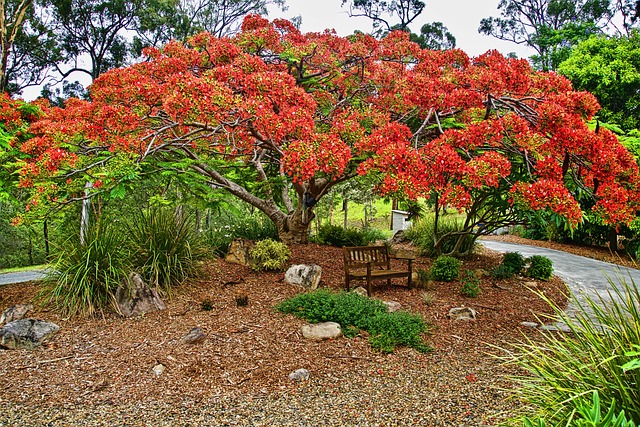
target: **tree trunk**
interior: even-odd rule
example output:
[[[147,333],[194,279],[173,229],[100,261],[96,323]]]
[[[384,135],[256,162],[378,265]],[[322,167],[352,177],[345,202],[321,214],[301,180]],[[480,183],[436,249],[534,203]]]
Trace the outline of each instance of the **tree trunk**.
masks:
[[[343,209],[342,209],[344,213],[343,226],[344,229],[347,229],[348,225],[348,201],[345,197],[343,200]]]
[[[312,210],[308,208],[304,210],[300,207],[288,215],[283,213],[276,218],[271,218],[277,226],[279,238],[286,244],[307,244],[309,231],[314,216]]]

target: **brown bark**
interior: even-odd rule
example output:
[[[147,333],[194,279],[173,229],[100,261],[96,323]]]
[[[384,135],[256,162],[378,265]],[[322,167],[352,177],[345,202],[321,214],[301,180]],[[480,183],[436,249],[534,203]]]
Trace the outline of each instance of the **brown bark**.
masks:
[[[0,88],[0,92],[5,92],[8,81],[6,74],[8,63],[8,59],[11,49],[19,30],[23,25],[27,10],[32,4],[33,0],[24,0],[17,6],[13,16],[10,17],[6,15],[6,0],[0,0]]]

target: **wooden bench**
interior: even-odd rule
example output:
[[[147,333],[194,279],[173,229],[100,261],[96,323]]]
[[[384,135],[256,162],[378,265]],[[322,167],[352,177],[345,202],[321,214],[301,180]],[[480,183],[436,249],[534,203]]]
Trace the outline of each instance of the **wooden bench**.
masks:
[[[366,288],[369,296],[372,292],[372,280],[377,279],[386,279],[388,284],[391,285],[391,278],[401,278],[406,277],[409,290],[412,285],[412,265],[413,257],[407,256],[396,256],[390,255],[387,246],[361,246],[359,247],[343,247],[343,252],[345,275],[345,286],[348,292],[351,280],[366,280]],[[407,261],[407,269],[391,269],[391,259],[399,259]]]

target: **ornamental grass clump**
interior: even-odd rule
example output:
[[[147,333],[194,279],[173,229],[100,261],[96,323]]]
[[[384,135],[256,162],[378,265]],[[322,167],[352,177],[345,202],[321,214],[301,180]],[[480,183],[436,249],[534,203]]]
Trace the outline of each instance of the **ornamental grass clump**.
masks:
[[[68,316],[82,315],[91,316],[110,306],[115,306],[115,292],[121,282],[127,278],[130,271],[129,254],[123,235],[109,225],[99,222],[87,229],[83,243],[78,232],[56,248],[57,256],[51,271],[44,282],[38,299],[44,303],[52,303],[64,314]]]
[[[337,293],[326,290],[318,290],[313,292],[297,295],[279,304],[276,309],[284,313],[289,313],[313,323],[329,321],[339,323],[345,336],[355,336],[360,329],[369,332],[369,341],[373,348],[386,353],[392,352],[398,346],[408,346],[422,352],[429,350],[428,346],[423,343],[422,334],[428,331],[428,326],[420,316],[409,313],[388,313],[385,305],[380,301],[371,299],[353,292],[341,292]]]
[[[577,410],[595,390],[604,409],[614,407],[616,411],[624,411],[628,420],[640,425],[640,369],[635,368],[640,344],[640,290],[634,282],[621,279],[619,284],[609,280],[611,290],[609,294],[595,299],[587,298],[584,304],[578,302],[575,317],[569,317],[563,310],[542,294],[539,295],[553,308],[555,315],[548,320],[566,324],[571,333],[560,333],[542,329],[536,340],[528,339],[505,352],[504,360],[524,370],[527,374],[515,379],[520,385],[515,397],[535,409],[535,413],[526,415],[544,419],[547,426],[560,426],[577,425]]]
[[[134,267],[148,283],[160,289],[170,295],[172,286],[178,285],[188,278],[194,276],[197,272],[197,260],[204,256],[203,247],[195,229],[195,223],[192,216],[184,214],[173,208],[163,207],[140,211],[129,225],[130,235],[130,243],[135,252],[133,260]]]

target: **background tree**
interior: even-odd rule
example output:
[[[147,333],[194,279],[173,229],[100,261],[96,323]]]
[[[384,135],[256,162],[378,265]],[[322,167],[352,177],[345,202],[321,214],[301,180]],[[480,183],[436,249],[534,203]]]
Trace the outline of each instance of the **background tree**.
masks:
[[[626,33],[632,26],[632,2],[625,0],[614,1],[608,0],[582,0],[578,1],[560,0],[501,0],[498,6],[501,16],[485,18],[480,23],[479,32],[504,40],[530,47],[537,52],[532,58],[534,65],[543,70],[554,70],[568,55],[571,47],[593,34],[601,34],[612,30],[620,34]],[[624,18],[622,28],[615,27],[613,19],[618,14]]]
[[[9,77],[7,72],[14,43],[27,17],[27,13],[32,6],[33,0],[23,0],[19,1],[11,0],[0,0],[0,92],[6,91],[9,85]]]
[[[568,59],[558,66],[558,72],[569,78],[577,89],[589,91],[595,95],[603,108],[598,113],[598,118],[603,121],[621,126],[625,132],[640,127],[640,35],[637,30],[632,32],[629,36],[608,37],[602,36],[592,37],[573,48]]]
[[[378,37],[382,37],[391,31],[398,30],[411,32],[409,25],[413,23],[423,11],[425,7],[425,2],[418,0],[343,0],[342,6],[348,5],[350,17],[366,17],[373,21],[373,34]],[[449,49],[455,47],[455,38],[440,21],[422,25],[420,34],[412,34],[412,39],[422,47],[432,49]]]

